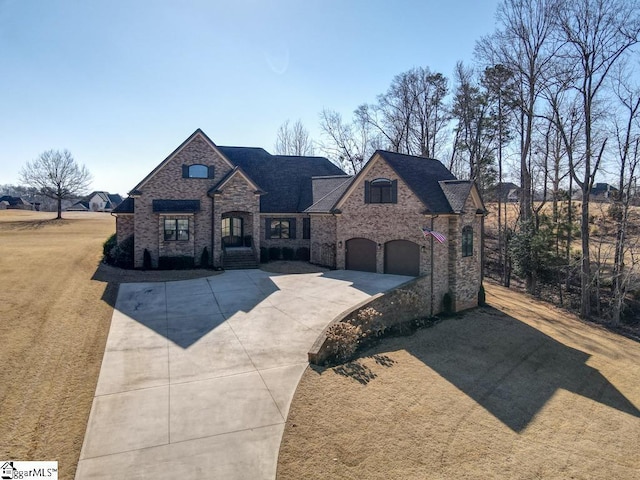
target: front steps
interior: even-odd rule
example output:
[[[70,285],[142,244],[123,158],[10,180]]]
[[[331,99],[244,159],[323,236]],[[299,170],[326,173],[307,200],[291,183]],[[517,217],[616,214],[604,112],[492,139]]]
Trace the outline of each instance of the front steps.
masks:
[[[258,263],[252,249],[248,247],[227,247],[225,251],[223,259],[223,267],[225,270],[242,269],[253,269],[258,268]]]

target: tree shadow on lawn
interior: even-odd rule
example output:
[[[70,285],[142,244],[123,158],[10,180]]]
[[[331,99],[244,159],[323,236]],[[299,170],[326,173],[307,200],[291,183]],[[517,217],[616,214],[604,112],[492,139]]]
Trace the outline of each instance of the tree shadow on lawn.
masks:
[[[586,364],[591,355],[562,343],[519,320],[491,307],[485,307],[468,313],[461,318],[451,319],[419,333],[419,343],[414,336],[390,340],[394,348],[403,348],[471,398],[515,432],[521,432],[559,389],[570,391],[636,417],[640,417],[640,411],[596,369]],[[339,367],[342,371],[334,371],[365,384],[377,377],[357,360]],[[379,345],[364,354],[374,358],[390,350],[389,344],[385,340]]]
[[[27,220],[4,222],[0,223],[0,229],[5,230],[37,230],[49,226],[60,226],[67,225],[76,221],[75,219],[69,219],[61,218],[63,219],[52,218],[48,219]]]

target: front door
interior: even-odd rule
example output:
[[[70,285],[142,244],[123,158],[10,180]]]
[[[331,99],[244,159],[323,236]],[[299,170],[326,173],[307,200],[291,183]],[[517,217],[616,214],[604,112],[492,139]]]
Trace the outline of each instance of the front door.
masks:
[[[238,217],[226,217],[222,219],[222,237],[223,247],[239,247],[243,246],[243,219]]]

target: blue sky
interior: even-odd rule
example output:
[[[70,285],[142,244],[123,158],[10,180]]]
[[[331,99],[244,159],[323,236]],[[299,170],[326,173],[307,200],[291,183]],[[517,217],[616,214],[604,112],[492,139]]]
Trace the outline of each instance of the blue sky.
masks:
[[[0,0],[0,57],[2,64],[0,79],[0,184],[19,183],[20,166],[49,149],[69,149],[79,163],[85,164],[95,176],[92,188],[125,194],[197,128],[201,128],[219,145],[261,146],[272,152],[278,127],[287,119],[301,119],[314,138],[319,138],[318,115],[323,108],[335,109],[348,118],[360,103],[375,101],[376,95],[385,91],[394,75],[417,66],[426,66],[451,78],[456,61],[472,62],[475,41],[493,31],[497,0],[408,1],[312,0],[284,1],[233,0],[221,1],[189,0],[174,1],[120,0]]]

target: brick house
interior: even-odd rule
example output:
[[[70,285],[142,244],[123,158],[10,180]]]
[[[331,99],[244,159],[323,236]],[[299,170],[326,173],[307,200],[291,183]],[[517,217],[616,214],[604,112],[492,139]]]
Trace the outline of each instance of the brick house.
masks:
[[[476,188],[471,182],[457,180],[440,161],[378,150],[357,176],[349,176],[325,158],[272,155],[260,148],[216,146],[199,128],[138,184],[114,211],[118,243],[133,234],[135,266],[142,267],[144,251],[148,250],[153,267],[158,267],[164,258],[190,257],[197,266],[206,246],[213,266],[231,268],[235,265],[256,266],[261,248],[280,247],[299,252],[313,263],[335,268],[430,277],[435,300],[450,292],[457,310],[476,305],[481,281],[481,250],[484,207]],[[423,234],[422,227],[443,233],[447,241],[441,243]]]

